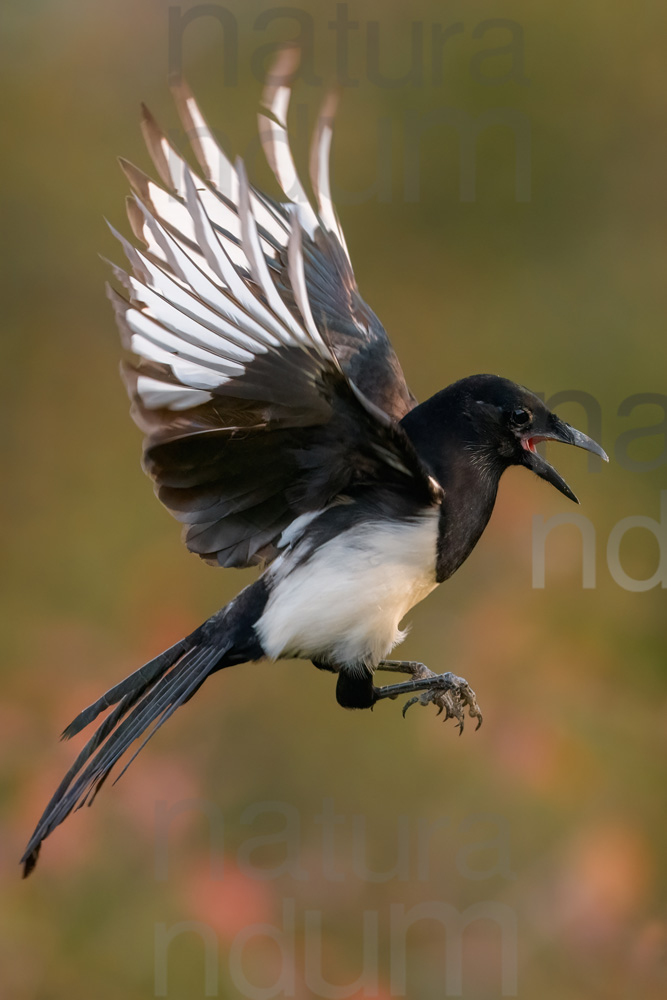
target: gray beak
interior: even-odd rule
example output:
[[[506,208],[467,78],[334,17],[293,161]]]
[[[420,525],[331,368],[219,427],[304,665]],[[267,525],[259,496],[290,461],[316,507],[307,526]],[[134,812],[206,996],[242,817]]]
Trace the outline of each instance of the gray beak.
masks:
[[[558,472],[540,455],[534,449],[536,444],[545,440],[552,440],[578,447],[593,453],[608,462],[608,457],[602,448],[590,437],[551,414],[548,427],[543,431],[535,431],[526,435],[521,442],[525,452],[523,464],[541,478],[548,482],[575,503],[579,502],[576,496]]]

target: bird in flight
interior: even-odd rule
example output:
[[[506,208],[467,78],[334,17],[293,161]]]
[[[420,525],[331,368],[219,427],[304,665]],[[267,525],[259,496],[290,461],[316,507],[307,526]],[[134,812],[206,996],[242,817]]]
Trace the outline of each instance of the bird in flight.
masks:
[[[142,740],[123,770],[162,724],[218,670],[241,662],[298,657],[336,675],[336,699],[342,707],[362,709],[407,694],[408,703],[432,704],[463,726],[465,712],[480,724],[482,716],[470,684],[451,672],[434,673],[422,663],[387,659],[404,635],[399,626],[407,612],[456,571],[477,543],[491,515],[502,473],[512,465],[524,466],[576,501],[564,479],[535,449],[541,440],[563,441],[607,458],[598,444],[557,417],[530,390],[488,373],[464,378],[419,404],[411,393],[383,326],[359,294],[342,230],[331,200],[328,165],[335,99],[327,97],[311,143],[312,201],[295,170],[286,126],[291,84],[299,55],[290,48],[282,52],[268,79],[259,116],[260,141],[285,198],[277,202],[249,183],[242,160],[232,164],[220,148],[186,85],[175,85],[177,107],[202,173],[192,170],[144,108],[142,127],[161,185],[126,161],[121,162],[133,190],[127,213],[140,250],[116,232],[130,264],[130,273],[112,267],[121,292],[109,289],[126,356],[122,368],[134,420],[145,435],[143,463],[161,501],[184,526],[185,545],[205,561],[224,567],[262,566],[260,577],[206,622],[102,695],[69,725],[62,736],[72,737],[110,709],[61,782],[33,833],[22,860],[26,876],[35,866],[42,841],[76,808],[91,802],[113,767],[136,741]],[[377,686],[377,670],[408,674],[403,682]]]

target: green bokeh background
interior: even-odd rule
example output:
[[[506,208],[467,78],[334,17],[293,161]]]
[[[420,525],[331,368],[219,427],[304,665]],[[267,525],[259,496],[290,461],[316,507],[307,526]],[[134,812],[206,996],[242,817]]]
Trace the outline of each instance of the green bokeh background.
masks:
[[[657,516],[665,482],[664,433],[633,444],[634,470],[614,453],[621,432],[665,420],[658,405],[618,416],[620,402],[634,393],[665,393],[665,246],[667,226],[667,22],[659,4],[447,3],[350,2],[350,67],[359,84],[343,93],[332,157],[339,208],[361,291],[386,324],[414,392],[422,399],[462,375],[493,370],[540,391],[585,390],[600,403],[610,467],[589,472],[584,454],[558,452],[557,464],[579,496],[597,541],[595,588],[582,589],[580,536],[575,527],[559,527],[548,542],[546,588],[531,587],[531,519],[574,511],[563,497],[520,470],[507,475],[486,536],[458,575],[414,611],[404,654],[466,675],[478,693],[486,724],[460,738],[432,712],[386,704],[373,713],[345,713],[335,705],[333,679],[304,663],[254,664],[217,676],[158,735],[116,787],[106,786],[94,808],[75,815],[47,842],[37,874],[22,884],[16,863],[33,824],[76,750],[56,737],[81,706],[213,612],[254,574],[212,571],[180,546],[178,527],[159,506],[139,468],[140,443],[117,372],[119,348],[103,285],[107,270],[97,256],[122,257],[101,216],[124,228],[125,182],[114,161],[118,153],[151,170],[137,123],[140,98],[179,136],[168,90],[168,4],[159,2],[92,4],[32,0],[3,9],[4,141],[2,440],[4,556],[2,701],[0,705],[0,994],[18,1000],[110,1000],[153,996],[159,984],[155,926],[198,920],[218,949],[212,996],[252,996],[230,969],[230,955],[249,925],[281,922],[284,900],[295,901],[295,996],[314,996],[315,946],[304,930],[307,910],[321,913],[324,978],[342,988],[377,954],[378,970],[353,996],[401,996],[391,981],[390,905],[445,902],[462,912],[472,904],[501,905],[506,929],[516,920],[518,996],[576,1000],[658,998],[667,988],[665,889],[665,589],[630,592],[613,579],[606,558],[607,538],[622,517]],[[250,66],[258,46],[297,34],[293,16],[255,26],[267,3],[229,1],[238,29],[238,80],[224,85],[222,30],[213,18],[196,19],[184,34],[183,67],[212,125],[249,159],[254,179],[269,183],[252,145],[260,86]],[[507,128],[489,128],[478,139],[476,200],[460,201],[458,136],[452,128],[435,127],[423,136],[418,201],[404,198],[407,123],[445,106],[478,115],[490,108],[513,108],[531,127],[531,200],[514,200],[514,146]],[[447,995],[446,932],[424,920],[408,936],[408,996],[425,1000]],[[489,919],[470,924],[463,937],[463,997],[501,996],[501,934]],[[168,954],[168,997],[192,999],[205,995],[203,940],[192,930],[174,938]],[[365,41],[370,21],[379,23],[381,69],[394,78],[408,70],[411,21],[422,24],[424,80],[383,88],[369,78]],[[335,73],[334,3],[301,3],[312,15],[315,70],[327,79]],[[170,824],[168,872],[157,866],[156,813],[190,799],[206,800],[214,816],[214,873],[205,808],[183,810]],[[635,529],[622,541],[622,566],[637,579],[650,577],[659,562],[655,537]],[[281,970],[276,946],[255,938],[242,956],[249,981],[269,987]],[[430,78],[433,24],[463,26],[445,45],[442,82]],[[326,798],[338,815],[333,880],[318,818]],[[517,50],[486,55],[512,39],[507,24],[474,31],[489,18],[507,18],[523,29],[523,71]],[[323,89],[300,82],[293,98],[313,119]],[[379,199],[362,193],[377,179],[378,148],[389,187]],[[364,910],[378,918],[378,947],[361,931]],[[560,414],[587,429],[582,407],[569,403]],[[371,871],[390,873],[383,881],[365,876],[355,845]],[[272,834],[276,843],[254,848],[248,838]],[[427,850],[418,831],[438,823]],[[392,877],[402,843],[410,853]]]

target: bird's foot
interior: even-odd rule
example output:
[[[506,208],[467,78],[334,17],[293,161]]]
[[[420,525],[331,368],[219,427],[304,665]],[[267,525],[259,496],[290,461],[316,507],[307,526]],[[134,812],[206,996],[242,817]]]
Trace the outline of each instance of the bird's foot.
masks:
[[[403,717],[413,704],[427,705],[432,704],[438,708],[438,714],[445,713],[445,721],[450,718],[456,719],[460,732],[463,732],[466,709],[470,717],[477,720],[476,730],[481,725],[483,717],[477,702],[475,693],[465,679],[450,672],[436,674],[423,664],[409,661],[384,661],[379,665],[380,669],[395,670],[412,673],[412,680],[375,689],[377,701],[386,698],[394,699],[402,695],[420,691],[403,706]]]
[[[433,674],[431,686],[421,693],[409,699],[403,707],[402,713],[404,717],[411,706],[417,703],[424,706],[432,704],[438,707],[438,715],[445,711],[445,721],[450,718],[456,718],[460,733],[463,732],[466,708],[470,717],[477,720],[476,730],[482,724],[483,717],[477,702],[475,693],[465,679],[450,672],[440,674]]]

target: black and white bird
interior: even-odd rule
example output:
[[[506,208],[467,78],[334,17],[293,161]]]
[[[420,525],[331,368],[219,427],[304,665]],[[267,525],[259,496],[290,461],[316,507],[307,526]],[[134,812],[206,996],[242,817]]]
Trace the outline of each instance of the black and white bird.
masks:
[[[34,867],[42,841],[77,807],[91,801],[113,767],[137,739],[145,742],[217,670],[246,661],[301,657],[337,675],[336,697],[344,708],[367,708],[404,694],[456,717],[462,729],[465,711],[482,722],[475,695],[465,680],[451,673],[435,674],[422,664],[387,659],[404,635],[399,626],[407,612],[456,571],[475,546],[491,515],[501,475],[511,465],[525,466],[575,501],[567,484],[534,448],[538,441],[557,440],[606,456],[596,443],[555,416],[536,395],[504,378],[486,374],[462,379],[417,405],[383,327],[358,292],[342,230],[332,204],[328,170],[334,100],[328,97],[314,133],[310,166],[314,204],[299,179],[290,150],[286,120],[297,54],[287,49],[274,67],[258,119],[263,148],[287,200],[278,203],[249,184],[242,161],[232,165],[219,147],[185,84],[174,88],[179,112],[203,176],[193,171],[144,109],[142,129],[162,185],[121,160],[133,190],[127,213],[141,251],[118,234],[132,271],[113,270],[124,293],[109,289],[127,356],[122,366],[135,421],[146,436],[143,462],[161,501],[185,527],[184,543],[204,560],[225,567],[263,566],[260,577],[204,624],[108,691],[70,724],[63,735],[69,738],[111,709],[72,766],[40,819],[23,858],[25,875]],[[385,669],[410,674],[408,681],[378,688],[374,672]]]

